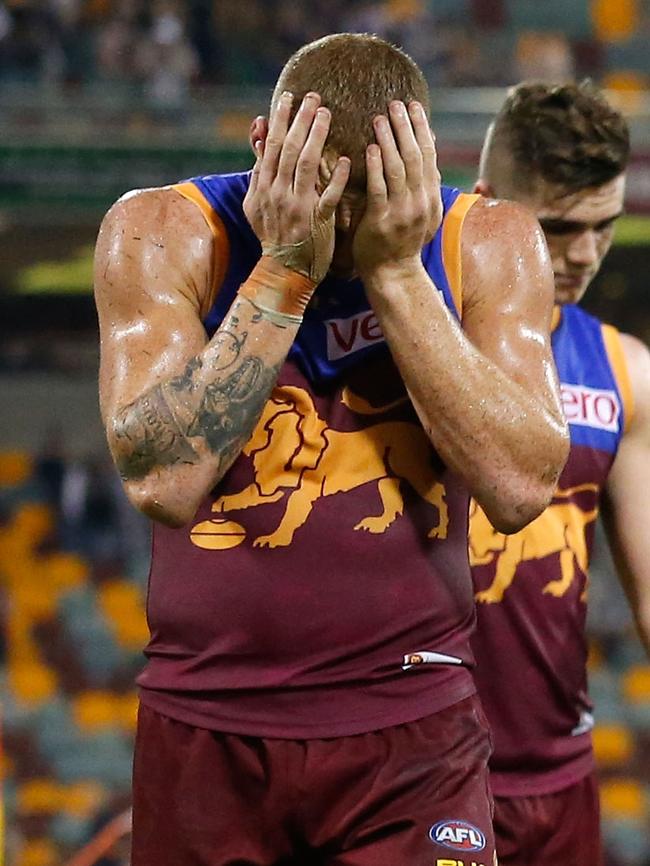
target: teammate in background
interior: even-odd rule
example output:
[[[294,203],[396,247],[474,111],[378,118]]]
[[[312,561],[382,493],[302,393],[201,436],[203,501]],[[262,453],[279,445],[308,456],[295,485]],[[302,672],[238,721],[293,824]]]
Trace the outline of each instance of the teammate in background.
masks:
[[[604,324],[577,307],[611,245],[615,222],[622,212],[630,136],[624,119],[589,82],[559,86],[524,82],[511,90],[486,136],[476,190],[488,197],[506,197],[527,205],[537,214],[546,237],[554,270],[556,306],[552,344],[571,436],[571,453],[550,507],[519,533],[506,537],[493,529],[482,510],[474,505],[470,525],[470,555],[478,602],[478,625],[473,639],[479,690],[493,732],[494,752],[491,761],[491,780],[496,802],[495,829],[500,866],[596,866],[601,862],[598,796],[591,742],[592,710],[587,694],[585,621],[587,573],[595,519],[601,508],[612,549],[646,649],[650,649],[650,517],[646,503],[650,480],[650,352],[640,341]]]
[[[469,637],[475,617],[467,550],[468,489],[502,530],[516,531],[546,507],[566,457],[568,442],[550,350],[552,275],[540,227],[526,210],[441,187],[427,114],[428,88],[419,68],[402,52],[374,36],[339,34],[307,45],[288,61],[274,91],[269,120],[259,117],[250,126],[256,160],[252,173],[203,176],[173,187],[139,191],[120,200],[103,220],[96,251],[96,292],[102,339],[101,402],[110,446],[132,502],[155,521],[148,609],[151,636],[143,675],[134,771],[133,866],[216,866],[227,863],[427,864],[468,852],[477,863],[492,864],[494,850],[487,780],[488,736],[470,671]]]

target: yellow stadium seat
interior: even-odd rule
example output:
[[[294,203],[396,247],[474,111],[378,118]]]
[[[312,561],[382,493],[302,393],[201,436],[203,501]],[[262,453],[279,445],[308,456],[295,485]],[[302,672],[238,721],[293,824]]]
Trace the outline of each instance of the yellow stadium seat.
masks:
[[[634,748],[634,742],[631,730],[620,724],[602,724],[596,726],[593,732],[593,744],[596,761],[600,767],[607,767],[618,766],[627,762],[631,759]]]
[[[31,476],[33,469],[33,462],[31,457],[27,453],[17,450],[8,450],[6,451],[0,451],[0,486],[13,486],[24,483]]]
[[[9,683],[15,695],[22,701],[27,704],[37,705],[49,699],[57,692],[57,679],[54,671],[43,664],[36,661],[26,661],[24,662],[9,662]]]
[[[120,716],[120,707],[115,695],[109,691],[95,690],[81,693],[72,702],[73,717],[79,729],[85,732],[91,732],[116,725]]]
[[[16,803],[19,813],[26,814],[53,814],[58,812],[62,809],[64,802],[64,789],[59,783],[52,779],[46,778],[35,778],[22,783],[18,788],[16,795]]]
[[[89,569],[87,563],[77,555],[72,553],[56,552],[42,559],[42,569],[49,586],[56,592],[66,591],[87,584],[89,577]]]
[[[605,781],[601,783],[600,790],[601,809],[604,818],[625,818],[642,819],[646,815],[647,807],[643,786],[635,780],[630,778],[619,778]]]
[[[23,583],[14,586],[12,594],[12,602],[32,624],[51,618],[55,613],[57,600],[56,595],[48,585],[46,579],[39,583],[38,576],[42,572],[38,571],[26,575]]]
[[[633,704],[646,703],[650,703],[650,665],[638,665],[630,668],[624,675],[622,685],[622,691],[624,696],[627,701]]]
[[[619,69],[606,73],[601,80],[601,85],[603,89],[614,91],[611,98],[617,108],[621,110],[632,109],[641,103],[645,93],[650,88],[650,78],[642,72],[633,70]]]
[[[15,533],[6,533],[0,542],[0,565],[2,582],[12,591],[23,583],[27,575],[31,574],[35,560],[30,550],[25,546],[30,543],[18,538]]]
[[[134,584],[124,580],[116,580],[105,583],[99,591],[99,603],[103,613],[109,623],[117,641],[121,646],[127,649],[138,650],[146,643],[149,634],[144,609],[144,602],[139,588]]]
[[[105,802],[107,797],[106,792],[102,785],[94,781],[84,781],[67,786],[62,793],[62,801],[61,806],[62,810],[74,817],[83,819],[96,814]]]
[[[52,531],[54,527],[54,518],[51,510],[46,504],[35,502],[28,502],[20,506],[14,515],[12,526],[13,533],[22,543],[27,548],[33,548],[46,538]]]
[[[7,619],[6,628],[9,656],[10,661],[17,663],[24,662],[37,663],[39,659],[39,652],[32,633],[32,620],[28,613],[12,597],[12,602]]]
[[[60,866],[60,855],[54,842],[48,839],[33,839],[25,842],[19,856],[19,862],[20,866]]]
[[[639,21],[638,0],[591,0],[591,16],[596,37],[602,41],[618,41],[625,40],[634,35],[637,30]]]

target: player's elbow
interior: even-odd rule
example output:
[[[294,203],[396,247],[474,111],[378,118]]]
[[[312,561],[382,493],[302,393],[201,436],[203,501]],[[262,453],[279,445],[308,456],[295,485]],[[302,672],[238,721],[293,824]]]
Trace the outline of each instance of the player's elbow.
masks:
[[[490,522],[497,531],[506,535],[517,533],[542,513],[550,502],[551,497],[542,499],[537,497],[520,497],[515,500],[512,496],[508,496],[507,501],[500,501],[483,507]]]
[[[139,511],[151,519],[171,528],[181,528],[189,524],[194,517],[200,503],[198,498],[185,495],[180,497],[176,489],[167,485],[153,483],[147,479],[135,481],[124,481],[124,487],[125,491],[132,505]]]
[[[560,470],[547,471],[542,474],[524,476],[501,485],[501,495],[494,496],[491,502],[482,506],[494,528],[501,533],[508,535],[518,532],[543,513],[550,503],[556,489]]]
[[[525,466],[514,472],[506,484],[499,485],[506,493],[501,499],[501,507],[492,519],[493,527],[508,536],[518,532],[534,520],[548,508],[555,493],[563,469],[569,456],[570,440],[566,424],[557,423],[551,436],[547,437],[543,452],[536,455],[529,455]]]

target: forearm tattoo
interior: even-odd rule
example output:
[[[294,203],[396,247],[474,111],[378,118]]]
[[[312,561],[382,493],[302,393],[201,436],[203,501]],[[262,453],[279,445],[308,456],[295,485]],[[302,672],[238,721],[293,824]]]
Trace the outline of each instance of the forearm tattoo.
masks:
[[[255,355],[246,355],[242,351],[248,337],[247,331],[239,334],[227,329],[239,326],[236,316],[231,316],[211,342],[209,362],[201,354],[190,361],[182,374],[155,386],[120,411],[115,419],[114,430],[118,469],[124,480],[140,479],[156,468],[180,463],[197,464],[201,459],[196,449],[202,440],[211,453],[220,457],[220,470],[225,471],[237,456],[248,439],[276,380],[280,364],[272,365]],[[253,327],[257,322],[257,315],[252,322]]]
[[[132,479],[144,477],[157,465],[166,465],[179,462],[192,463],[197,461],[196,452],[187,441],[181,428],[174,418],[167,404],[161,385],[157,385],[120,411],[115,420],[114,431],[116,445],[121,446],[117,461],[118,468],[123,479]]]

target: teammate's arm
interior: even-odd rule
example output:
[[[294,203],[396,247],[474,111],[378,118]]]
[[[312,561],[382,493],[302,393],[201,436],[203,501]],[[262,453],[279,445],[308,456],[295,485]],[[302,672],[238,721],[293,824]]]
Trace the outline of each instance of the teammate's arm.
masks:
[[[642,342],[629,335],[622,334],[621,338],[631,382],[634,402],[634,410],[630,425],[623,437],[607,482],[602,509],[603,521],[620,579],[631,606],[641,641],[650,656],[650,512],[648,508],[648,492],[650,488],[650,351]]]
[[[463,331],[457,324],[436,292],[420,258],[420,248],[440,222],[441,207],[434,141],[424,113],[416,103],[409,107],[410,117],[398,103],[390,106],[390,125],[384,117],[375,122],[376,145],[368,147],[368,205],[355,237],[355,259],[386,337],[426,431],[446,464],[460,475],[495,527],[505,533],[519,530],[547,506],[568,453],[568,435],[561,408],[549,337],[553,297],[553,281],[545,241],[535,218],[517,204],[477,202],[466,215],[462,241],[463,288]]]
[[[301,312],[330,263],[334,241],[333,215],[349,173],[349,162],[340,160],[324,193],[317,194],[318,166],[329,127],[329,111],[319,108],[319,97],[307,97],[288,131],[291,95],[282,99],[272,117],[264,151],[260,149],[244,206],[265,253],[239,292],[220,328],[209,342],[202,324],[215,255],[212,235],[199,210],[172,189],[147,190],[121,199],[108,213],[99,232],[95,258],[95,289],[101,336],[100,402],[109,444],[131,502],[152,518],[176,527],[190,521],[202,499],[223,476],[248,439],[273,386],[299,326]]]

